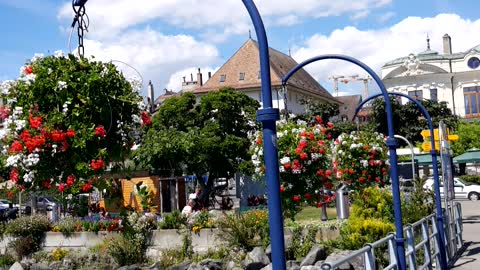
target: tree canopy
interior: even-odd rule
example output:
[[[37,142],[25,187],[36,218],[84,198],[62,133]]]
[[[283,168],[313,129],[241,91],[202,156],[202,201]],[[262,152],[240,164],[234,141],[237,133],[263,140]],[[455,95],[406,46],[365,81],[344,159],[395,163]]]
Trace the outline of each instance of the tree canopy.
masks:
[[[455,129],[455,134],[459,136],[459,140],[451,145],[455,156],[462,154],[470,149],[476,148],[480,150],[480,140],[479,136],[480,132],[480,122],[478,121],[469,122],[465,121],[460,121],[456,130]]]
[[[191,93],[185,93],[180,96],[168,99],[160,107],[158,113],[152,118],[152,126],[147,133],[142,144],[135,153],[135,161],[142,167],[157,171],[161,175],[172,175],[180,173],[195,175],[200,179],[202,175],[209,175],[207,185],[211,186],[216,178],[231,177],[237,171],[241,163],[250,159],[249,151],[250,143],[248,135],[256,129],[255,112],[259,106],[258,102],[243,94],[238,92],[231,88],[223,88],[219,90],[211,92],[201,97],[197,104],[195,96]],[[200,180],[199,184],[204,185]]]
[[[413,102],[409,102],[404,105],[400,104],[398,98],[390,97],[392,109],[394,126],[394,133],[405,137],[414,144],[424,141],[420,133],[423,130],[428,129],[427,121],[423,116],[419,108]],[[440,120],[444,121],[448,128],[455,129],[458,123],[458,117],[454,115],[448,107],[446,102],[436,102],[428,100],[419,101],[426,109],[430,116],[431,116],[434,128],[438,128]],[[376,131],[383,134],[388,134],[385,108],[385,104],[383,98],[373,100],[372,107],[373,114],[371,118],[371,121]],[[404,141],[399,141],[399,145],[404,145]]]

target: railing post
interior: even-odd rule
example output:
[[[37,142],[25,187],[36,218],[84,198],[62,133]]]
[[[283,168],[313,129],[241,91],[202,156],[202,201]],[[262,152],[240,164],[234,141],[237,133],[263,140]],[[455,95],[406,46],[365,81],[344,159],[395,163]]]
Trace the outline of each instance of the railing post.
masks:
[[[399,264],[397,252],[397,247],[395,239],[395,235],[393,234],[392,234],[394,237],[391,237],[388,241],[388,248],[390,261],[390,265],[395,265],[397,270],[398,268],[399,270]]]
[[[406,248],[406,252],[408,261],[408,265],[410,270],[416,270],[417,268],[416,261],[415,246],[415,242],[413,230],[413,226],[409,224],[409,225],[406,226],[406,244],[407,244]]]
[[[440,239],[441,237],[437,226],[436,217],[431,217],[432,229],[432,235],[434,235],[434,241],[435,253],[436,267],[443,265],[441,264],[440,243],[441,243]]]
[[[457,237],[457,248],[461,248],[463,245],[463,231],[461,209],[461,204],[457,202],[455,205],[456,213],[456,225],[457,233],[456,231]]]
[[[364,264],[365,270],[376,270],[375,263],[374,249],[372,245],[368,243],[368,244],[364,245],[369,247],[368,251],[365,252],[363,258],[364,256]]]
[[[422,237],[425,242],[424,247],[424,264],[427,264],[428,269],[431,270],[433,269],[432,264],[431,248],[430,243],[429,229],[428,224],[429,220],[427,219],[425,219],[422,223]]]
[[[452,253],[450,247],[449,241],[450,239],[449,220],[450,218],[448,212],[448,205],[446,209],[443,209],[444,212],[443,216],[444,214],[444,239],[446,239],[445,244],[444,242],[444,247],[446,251],[447,257],[447,263],[449,262],[452,257]]]

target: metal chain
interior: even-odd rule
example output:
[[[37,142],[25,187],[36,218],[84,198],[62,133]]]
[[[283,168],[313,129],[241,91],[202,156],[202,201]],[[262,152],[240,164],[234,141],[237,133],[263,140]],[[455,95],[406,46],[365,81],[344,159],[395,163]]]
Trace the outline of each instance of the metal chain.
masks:
[[[84,3],[81,5],[76,5],[74,0],[73,2],[72,0],[72,7],[75,13],[75,16],[73,20],[72,26],[73,28],[77,22],[77,26],[78,42],[78,53],[81,58],[85,57],[84,56],[84,44],[83,40],[84,36],[84,31],[88,31],[89,24],[89,20],[88,16],[85,12],[85,7]]]

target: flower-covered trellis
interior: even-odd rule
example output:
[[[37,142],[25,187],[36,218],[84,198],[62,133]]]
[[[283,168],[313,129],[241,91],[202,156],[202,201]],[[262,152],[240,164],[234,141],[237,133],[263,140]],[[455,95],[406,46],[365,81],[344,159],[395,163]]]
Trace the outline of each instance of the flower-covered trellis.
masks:
[[[365,132],[360,132],[353,132],[350,134],[341,134],[335,141],[333,166],[339,179],[353,190],[359,191],[369,186],[376,185],[384,185],[389,170],[387,150],[383,135],[377,132],[373,133]]]
[[[37,55],[21,68],[19,78],[14,81],[5,81],[1,83],[1,97],[5,104],[0,107],[0,118],[3,122],[3,127],[0,131],[0,139],[2,143],[1,165],[4,169],[4,178],[12,183],[9,193],[25,189],[49,189],[56,186],[60,192],[74,193],[91,191],[94,186],[102,186],[101,173],[113,162],[122,160],[129,155],[130,149],[140,135],[142,125],[151,124],[148,114],[143,112],[142,98],[138,91],[142,85],[137,81],[127,81],[112,63],[102,63],[57,52],[52,56],[45,57]]]
[[[279,122],[277,129],[277,141],[279,160],[279,165],[283,212],[285,217],[293,218],[296,213],[301,209],[301,205],[305,203],[318,206],[330,201],[331,197],[324,192],[325,189],[332,189],[335,184],[335,180],[331,161],[332,147],[332,137],[331,132],[333,128],[333,123],[324,124],[321,118],[317,116],[314,122],[309,124],[304,121],[298,121],[295,123]],[[252,150],[252,161],[254,165],[256,175],[264,175],[263,148],[261,133],[257,133],[255,139]]]

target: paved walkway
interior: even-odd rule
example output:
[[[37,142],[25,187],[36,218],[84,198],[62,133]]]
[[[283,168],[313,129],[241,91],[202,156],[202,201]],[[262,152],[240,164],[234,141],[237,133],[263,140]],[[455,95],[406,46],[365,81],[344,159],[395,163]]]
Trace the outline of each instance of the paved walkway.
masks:
[[[462,206],[463,224],[463,234],[464,244],[466,249],[464,251],[455,263],[452,269],[459,270],[480,270],[480,202],[461,201]]]

